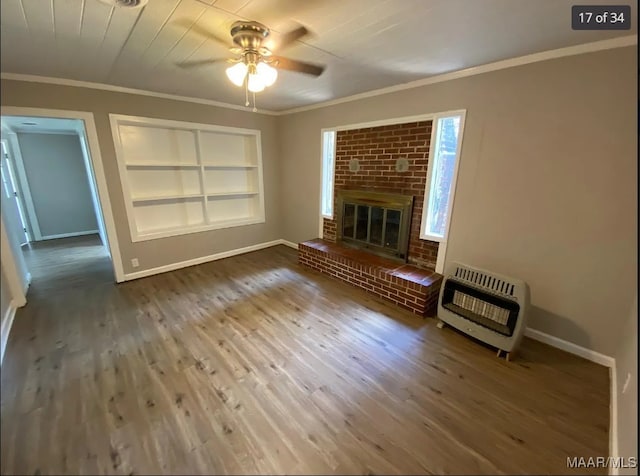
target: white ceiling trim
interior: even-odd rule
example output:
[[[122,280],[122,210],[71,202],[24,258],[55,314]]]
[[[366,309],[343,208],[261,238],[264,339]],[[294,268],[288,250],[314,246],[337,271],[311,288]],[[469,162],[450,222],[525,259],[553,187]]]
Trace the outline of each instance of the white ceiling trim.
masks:
[[[532,54],[433,76],[419,80],[366,92],[350,96],[281,111],[257,110],[258,114],[278,116],[307,111],[404,90],[500,70],[553,59],[599,51],[637,45],[637,34],[551,50]],[[251,112],[251,108],[217,101],[157,92],[98,83],[43,76],[1,72],[0,79],[12,80],[78,87],[154,97],[212,106],[246,112]]]
[[[456,71],[433,76],[423,79],[375,90],[337,99],[291,109],[279,111],[278,115],[283,115],[307,111],[376,96],[437,83],[458,79],[485,73],[563,57],[577,55],[604,50],[637,45],[637,34],[621,37],[551,50],[509,59]]]
[[[252,113],[252,108],[211,100],[170,94],[106,84],[52,77],[13,73],[9,73],[1,72],[0,79],[42,83],[87,88],[115,92],[140,95],[180,101],[212,106]],[[276,112],[267,110],[258,110],[257,114],[274,115],[280,115]]]

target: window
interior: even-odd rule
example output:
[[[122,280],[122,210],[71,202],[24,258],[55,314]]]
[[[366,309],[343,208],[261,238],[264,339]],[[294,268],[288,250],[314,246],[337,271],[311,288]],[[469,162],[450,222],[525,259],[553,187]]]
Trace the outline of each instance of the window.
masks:
[[[323,218],[333,219],[334,170],[335,164],[336,131],[323,131],[322,136],[322,178],[321,201],[321,211]]]
[[[126,116],[110,115],[132,240],[133,242],[209,230],[260,223],[265,221],[263,194],[260,136],[260,131]]]
[[[439,242],[446,241],[451,216],[464,124],[465,112],[456,112],[436,115],[433,122],[434,126],[432,131],[427,180],[427,186],[422,221],[421,238]]]

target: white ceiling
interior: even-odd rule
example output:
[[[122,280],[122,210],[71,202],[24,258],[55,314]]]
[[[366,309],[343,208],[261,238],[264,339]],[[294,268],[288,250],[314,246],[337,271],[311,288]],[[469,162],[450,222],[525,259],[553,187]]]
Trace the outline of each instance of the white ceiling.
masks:
[[[273,39],[301,23],[314,33],[282,52],[283,56],[328,65],[319,79],[282,70],[275,85],[256,97],[260,109],[282,110],[339,98],[500,60],[548,50],[637,33],[635,1],[623,0],[430,0],[150,0],[144,8],[136,10],[113,8],[97,0],[0,0],[1,72],[38,75],[101,83],[242,105],[244,101],[243,90],[232,85],[224,75],[225,63],[189,70],[176,67],[175,63],[189,59],[222,58],[231,56],[223,45],[203,38],[175,22],[200,25],[231,41],[229,27],[235,20],[257,20],[271,28]],[[571,31],[571,5],[576,4],[632,4],[632,31]]]

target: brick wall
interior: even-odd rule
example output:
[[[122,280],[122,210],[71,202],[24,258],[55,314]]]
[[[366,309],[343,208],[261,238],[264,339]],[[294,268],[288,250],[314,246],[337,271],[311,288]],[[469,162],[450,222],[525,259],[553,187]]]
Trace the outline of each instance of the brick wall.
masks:
[[[337,132],[334,192],[334,212],[338,190],[361,190],[410,195],[414,196],[413,214],[411,222],[408,256],[408,262],[424,268],[434,269],[437,256],[438,243],[419,239],[427,172],[428,159],[432,121],[427,121],[343,131]],[[323,239],[336,242],[336,220],[323,219]],[[401,158],[408,159],[409,166],[406,172],[396,172],[396,161]],[[357,159],[359,163],[359,172],[349,172],[349,163],[350,159]]]

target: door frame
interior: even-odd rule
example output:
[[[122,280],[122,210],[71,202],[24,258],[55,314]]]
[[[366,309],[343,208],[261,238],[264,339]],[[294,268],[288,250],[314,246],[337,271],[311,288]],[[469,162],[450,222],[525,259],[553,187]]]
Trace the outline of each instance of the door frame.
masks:
[[[42,239],[38,221],[28,181],[26,178],[26,173],[20,147],[18,142],[17,135],[13,130],[3,130],[3,133],[6,137],[7,144],[10,149],[13,156],[16,176],[20,189],[25,207],[26,217],[29,223],[30,230],[32,234],[33,241],[38,241]]]
[[[15,159],[10,145],[8,139],[2,138],[0,141],[2,144],[2,155],[1,159],[6,169],[7,177],[4,178],[9,181],[11,185],[12,191],[15,197],[18,217],[18,219],[22,228],[25,241],[24,243],[18,243],[22,246],[31,242],[31,234],[29,231],[30,226],[28,222],[27,210],[24,204],[20,183],[20,179],[17,174]]]
[[[85,130],[84,125],[78,128],[77,133],[81,148],[86,171],[90,189],[93,206],[95,210],[99,236],[104,246],[108,246],[108,239],[106,235],[105,223],[101,208],[96,185],[95,174],[90,160],[91,154],[88,147]]]
[[[94,178],[97,186],[97,192],[106,230],[107,242],[106,246],[111,257],[116,282],[123,282],[125,278],[116,230],[103,164],[94,116],[92,112],[11,106],[2,106],[2,116],[19,116],[42,117],[72,119],[78,119],[83,121],[86,135]],[[1,240],[5,239],[4,233]],[[5,270],[6,273],[12,270]]]

